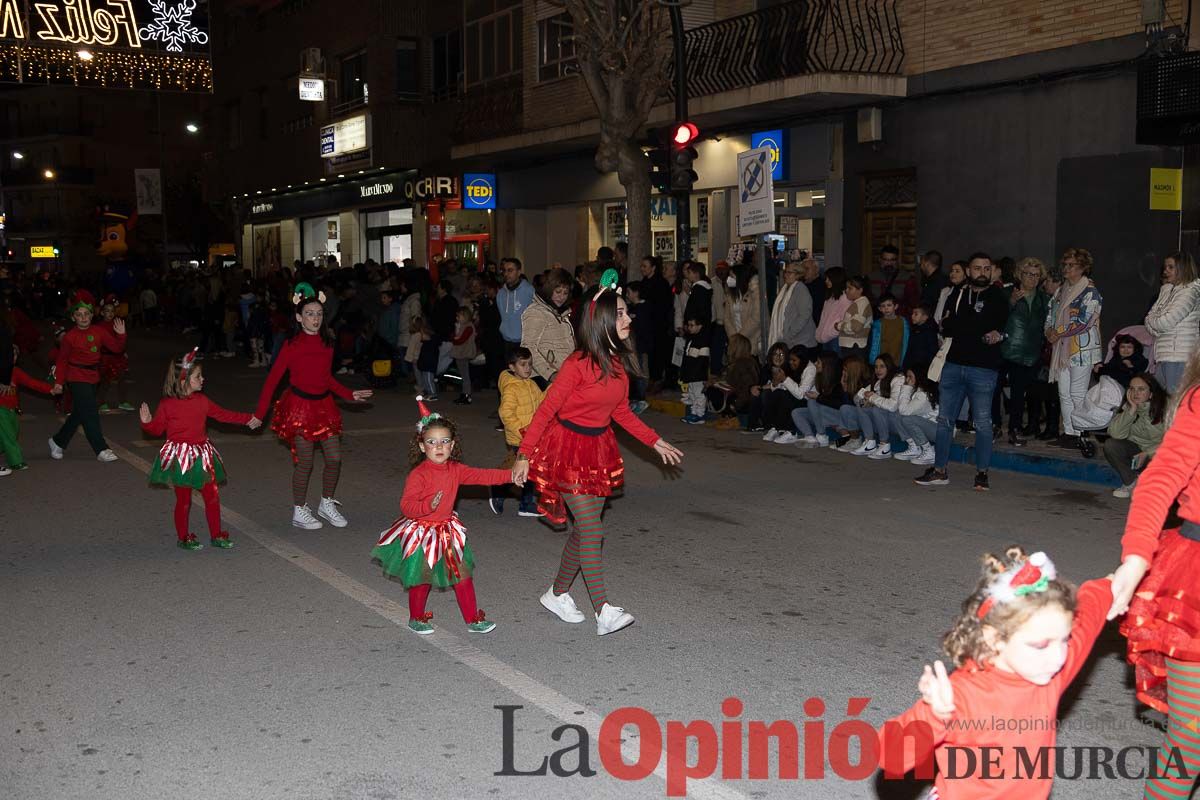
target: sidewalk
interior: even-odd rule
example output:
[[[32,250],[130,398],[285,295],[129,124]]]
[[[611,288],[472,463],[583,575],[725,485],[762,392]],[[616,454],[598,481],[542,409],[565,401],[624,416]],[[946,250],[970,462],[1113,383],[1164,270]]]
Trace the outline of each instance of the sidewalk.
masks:
[[[994,441],[991,468],[1097,484],[1115,488],[1121,484],[1118,476],[1105,460],[1098,444],[1096,457],[1087,460],[1077,448],[1067,449],[1047,446],[1044,442],[1030,440],[1024,447],[1014,447],[1004,438]],[[951,461],[974,465],[974,435],[958,432],[952,446]],[[650,409],[678,419],[686,413],[681,401],[657,397],[649,399]],[[738,436],[736,431],[720,432]]]

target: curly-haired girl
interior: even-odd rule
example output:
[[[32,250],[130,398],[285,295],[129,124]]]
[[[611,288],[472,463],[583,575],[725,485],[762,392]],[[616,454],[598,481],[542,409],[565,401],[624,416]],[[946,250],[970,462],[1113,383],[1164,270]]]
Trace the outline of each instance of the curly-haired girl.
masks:
[[[458,490],[461,485],[500,485],[516,481],[511,470],[472,468],[461,463],[461,447],[456,427],[451,421],[428,409],[421,396],[417,396],[421,416],[410,449],[410,464],[414,467],[406,482],[400,504],[402,516],[383,532],[372,554],[372,560],[381,565],[386,575],[396,579],[408,590],[410,613],[409,629],[423,636],[434,632],[425,605],[432,586],[442,589],[453,586],[465,622],[472,633],[488,633],[496,627],[477,606],[473,584],[474,555],[466,539],[466,530],[454,509]]]
[[[929,798],[944,800],[971,797],[1043,799],[1050,795],[1053,771],[1027,768],[1055,746],[1059,699],[1083,665],[1103,625],[1112,600],[1111,578],[1087,581],[1076,594],[1071,584],[1058,579],[1053,562],[1041,551],[1028,557],[1020,547],[1011,547],[1001,556],[985,555],[982,580],[963,604],[961,616],[943,639],[943,649],[958,669],[949,677],[941,661],[925,668],[918,685],[922,699],[905,713],[885,724],[881,733],[881,762],[889,778],[897,778],[917,766],[919,773],[937,763],[938,772]],[[947,779],[949,751],[963,757],[963,749],[971,749],[976,769],[969,775]],[[964,758],[956,758],[960,773]]]

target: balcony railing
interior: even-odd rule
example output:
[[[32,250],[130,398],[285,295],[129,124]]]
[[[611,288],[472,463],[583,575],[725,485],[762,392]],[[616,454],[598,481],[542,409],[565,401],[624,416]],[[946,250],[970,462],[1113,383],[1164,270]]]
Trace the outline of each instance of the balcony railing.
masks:
[[[688,88],[691,96],[709,95],[794,76],[822,72],[898,74],[902,67],[904,51],[895,0],[796,0],[685,31]],[[673,97],[673,79],[667,92]],[[673,61],[668,72],[673,76]]]
[[[459,97],[455,115],[453,138],[456,143],[475,142],[510,135],[520,131],[523,123],[523,109],[524,89],[519,75],[514,79],[508,79],[470,89]]]

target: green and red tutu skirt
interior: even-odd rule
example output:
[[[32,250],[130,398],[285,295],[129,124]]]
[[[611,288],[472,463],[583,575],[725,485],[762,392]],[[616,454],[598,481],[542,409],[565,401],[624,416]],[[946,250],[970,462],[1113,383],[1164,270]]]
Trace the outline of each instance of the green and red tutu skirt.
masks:
[[[317,396],[300,393],[290,386],[275,403],[271,427],[272,431],[282,439],[290,443],[297,437],[309,441],[318,442],[340,435],[342,431],[342,418],[331,392]]]
[[[201,444],[167,441],[161,449],[149,473],[149,482],[154,484],[201,489],[210,482],[223,483],[226,479],[226,473],[219,454],[211,442],[207,440]]]
[[[1168,713],[1166,690],[1166,658],[1200,663],[1200,568],[1200,542],[1181,535],[1178,528],[1163,530],[1151,567],[1136,590],[1120,631],[1127,639],[1127,659],[1135,667],[1135,689],[1139,699],[1154,709]]]
[[[549,521],[560,525],[566,523],[566,512],[562,499],[562,493],[608,497],[624,485],[624,468],[615,435],[610,426],[596,429],[580,428],[558,420],[558,424],[550,425],[530,455],[529,479],[533,481],[539,496],[539,509]]]
[[[452,513],[451,519],[443,521],[426,521],[401,518],[382,533],[372,553],[372,560],[381,566],[386,575],[396,579],[406,588],[426,584],[439,588],[448,588],[472,576],[474,564],[473,553],[466,539],[466,530],[456,513]]]

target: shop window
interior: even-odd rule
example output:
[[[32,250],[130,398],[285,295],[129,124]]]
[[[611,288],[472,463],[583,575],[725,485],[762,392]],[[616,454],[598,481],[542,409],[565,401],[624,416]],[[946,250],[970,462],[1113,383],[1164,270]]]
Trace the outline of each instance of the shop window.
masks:
[[[407,101],[420,101],[420,67],[418,43],[416,39],[401,39],[396,45],[396,99]]]
[[[468,22],[465,28],[467,58],[465,80],[467,87],[520,73],[523,65],[521,38],[523,11],[521,6],[500,2],[500,6],[508,6],[489,16]]]
[[[341,58],[338,105],[334,113],[361,105],[365,105],[368,101],[368,91],[366,69],[366,52],[361,52]]]
[[[431,93],[435,101],[448,99],[458,96],[463,74],[462,41],[460,32],[456,30],[432,38],[432,54]]]
[[[578,64],[574,37],[573,22],[569,14],[563,13],[541,20],[538,24],[538,81],[547,81],[578,73]]]

